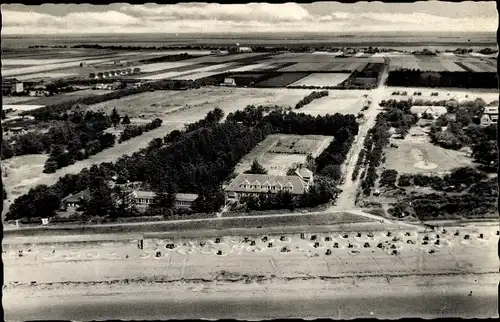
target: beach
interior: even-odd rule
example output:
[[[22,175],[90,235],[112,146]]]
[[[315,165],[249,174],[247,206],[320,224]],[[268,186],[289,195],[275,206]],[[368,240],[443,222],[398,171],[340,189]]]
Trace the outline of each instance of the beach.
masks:
[[[139,247],[141,239],[100,240],[68,240],[62,243],[13,243],[5,240],[3,257],[5,268],[4,305],[7,320],[57,319],[165,318],[233,318],[308,317],[337,316],[340,308],[342,318],[370,316],[371,311],[376,317],[435,316],[497,316],[498,258],[497,254],[498,226],[479,225],[475,227],[446,227],[446,231],[405,228],[390,231],[299,233],[245,236],[201,237],[168,237],[143,239],[143,250]]]

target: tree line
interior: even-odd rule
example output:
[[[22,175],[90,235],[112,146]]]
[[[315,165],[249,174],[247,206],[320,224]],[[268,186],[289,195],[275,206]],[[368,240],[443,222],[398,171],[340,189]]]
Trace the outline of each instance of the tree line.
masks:
[[[327,91],[318,91],[320,92],[313,91],[302,99],[295,105],[295,109],[299,109],[315,100],[329,95],[329,92]]]
[[[493,72],[475,72],[471,71],[453,72],[427,72],[418,70],[400,69],[402,70],[390,71],[386,83],[388,86],[407,87],[441,87],[464,88],[498,88],[498,81],[497,74]]]
[[[121,134],[119,138],[118,142],[121,143],[130,139],[134,137],[139,136],[146,132],[150,131],[161,126],[162,122],[162,120],[158,118],[155,119],[149,123],[142,125],[127,125]]]

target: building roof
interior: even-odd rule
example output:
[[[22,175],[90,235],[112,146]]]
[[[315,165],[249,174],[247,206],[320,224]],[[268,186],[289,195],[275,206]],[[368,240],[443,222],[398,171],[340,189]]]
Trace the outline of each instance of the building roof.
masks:
[[[429,113],[435,113],[440,115],[442,114],[446,114],[447,112],[447,110],[445,106],[412,106],[410,111],[415,114],[422,113],[422,114],[426,112]]]
[[[485,107],[484,114],[498,114],[498,106],[487,106],[489,107]]]
[[[304,178],[312,178],[313,176],[313,172],[306,168],[303,167],[301,168],[296,169],[295,173],[301,177]]]
[[[73,203],[81,201],[82,199],[85,200],[90,200],[90,191],[88,188],[84,190],[77,193],[73,195],[70,194],[70,195],[66,197],[61,201],[65,202],[68,202]]]
[[[136,198],[140,198],[151,199],[155,198],[156,194],[156,193],[152,191],[138,190],[134,190],[133,193],[135,194]],[[182,193],[177,193],[176,196],[176,201],[193,201],[198,198],[198,194]]]
[[[224,189],[229,192],[266,192],[270,189],[268,187],[276,186],[277,187],[291,187],[291,194],[302,194],[306,191],[307,183],[298,176],[279,176],[255,174],[240,174]],[[246,187],[241,186],[246,184]]]

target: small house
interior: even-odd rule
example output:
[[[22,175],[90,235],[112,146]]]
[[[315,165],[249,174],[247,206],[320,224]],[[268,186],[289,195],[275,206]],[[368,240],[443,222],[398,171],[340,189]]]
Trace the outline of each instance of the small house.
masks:
[[[27,132],[26,128],[22,127],[13,127],[8,129],[10,130],[12,134],[26,134]]]
[[[11,78],[13,79],[2,79],[2,93],[5,94],[18,93],[22,93],[24,90],[24,83],[15,78]]]
[[[224,85],[229,86],[236,86],[236,83],[234,78],[230,78],[228,77],[224,79]]]
[[[423,115],[427,115],[433,118],[433,119],[437,119],[439,116],[444,115],[448,112],[445,106],[412,106],[410,110],[411,113],[416,114],[420,119]]]
[[[73,195],[71,194],[63,199],[62,201],[63,207],[67,210],[75,210],[77,209],[87,202],[90,201],[91,195],[90,196],[90,191],[88,188],[84,190]]]

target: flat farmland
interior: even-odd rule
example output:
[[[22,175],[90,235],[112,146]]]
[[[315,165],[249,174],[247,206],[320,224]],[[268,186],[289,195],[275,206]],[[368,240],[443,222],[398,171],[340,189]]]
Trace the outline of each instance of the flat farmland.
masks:
[[[334,138],[328,136],[310,135],[305,136],[295,135],[275,134],[267,136],[265,140],[258,144],[250,153],[243,157],[235,168],[235,173],[241,173],[249,169],[254,159],[257,159],[260,164],[267,170],[269,175],[286,175],[287,170],[294,164],[303,164],[306,160],[307,154],[310,153],[316,158],[330,143]],[[283,153],[274,153],[271,151],[279,151]],[[294,153],[294,151],[300,152],[301,154]],[[292,143],[296,146],[291,147]]]
[[[166,62],[147,64],[143,64],[135,66],[133,67],[136,68],[140,68],[142,73],[143,72],[153,72],[171,69],[186,66],[196,65],[195,64],[194,62],[190,62],[190,60],[184,60],[186,61],[174,62]]]
[[[181,80],[196,80],[211,76],[216,75],[221,73],[221,71],[216,71],[212,72],[202,72],[185,75],[179,77],[175,77],[172,79]]]
[[[269,63],[259,63],[255,64],[251,64],[235,68],[228,70],[228,72],[243,72],[255,70],[268,69],[273,67],[275,65],[273,65]]]
[[[30,97],[26,100],[20,101],[25,105],[46,105],[61,104],[72,101],[76,99],[95,96],[102,95],[113,92],[112,90],[97,90],[87,89],[85,90],[81,90],[69,93],[66,93],[52,96],[44,97]]]
[[[234,61],[242,59],[247,59],[256,58],[256,61],[259,56],[263,56],[263,54],[261,53],[240,53],[242,54],[227,55],[219,56],[215,56],[213,55],[200,57],[192,59],[190,59],[191,62],[198,63],[210,63],[217,64]]]
[[[182,72],[171,72],[173,71],[163,73],[146,76],[139,77],[138,79],[148,79],[155,80],[171,78],[180,79],[177,77],[199,73],[211,72],[215,71],[222,72],[229,69],[236,65],[233,63],[226,63],[224,64],[218,64],[210,66],[203,67]]]
[[[289,85],[292,86],[335,86],[341,83],[347,79],[350,75],[350,73],[313,73]]]
[[[278,76],[270,78],[261,82],[257,83],[256,86],[265,87],[285,87],[297,81],[302,78],[306,77],[310,73],[285,73]]]
[[[415,100],[419,99],[435,101],[453,99],[457,99],[458,101],[473,100],[477,98],[483,98],[487,103],[499,99],[497,91],[490,89],[469,89],[447,88],[433,88],[411,87],[386,87],[383,99],[407,99],[411,97]],[[402,92],[406,91],[409,94],[406,96],[396,96],[390,95],[395,92]],[[422,96],[413,96],[414,92],[421,92]],[[431,92],[437,92],[439,96],[431,96]]]
[[[3,76],[6,77],[16,76],[30,74],[34,74],[62,69],[78,67],[82,61],[89,64],[104,62],[108,61],[112,61],[116,57],[108,57],[106,58],[79,60],[69,62],[55,63],[56,64],[38,65],[13,69],[2,71]]]
[[[16,78],[22,81],[36,79],[48,78],[53,79],[62,78],[75,77],[79,75],[79,74],[75,72],[54,71],[51,71],[47,72],[43,72],[39,73],[29,74],[18,76]]]
[[[329,95],[315,100],[298,110],[299,112],[314,115],[322,115],[339,113],[342,114],[351,114],[355,115],[362,110],[365,99],[362,94],[370,93],[368,91],[354,90],[329,90]]]

